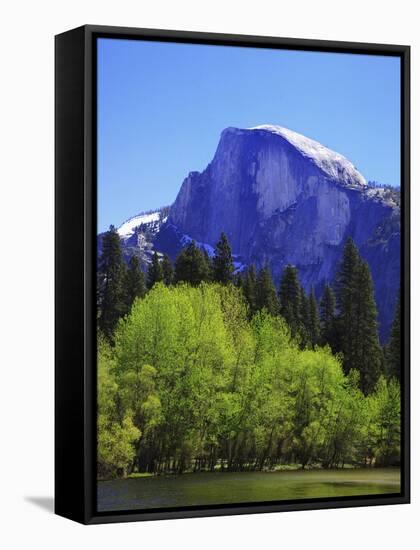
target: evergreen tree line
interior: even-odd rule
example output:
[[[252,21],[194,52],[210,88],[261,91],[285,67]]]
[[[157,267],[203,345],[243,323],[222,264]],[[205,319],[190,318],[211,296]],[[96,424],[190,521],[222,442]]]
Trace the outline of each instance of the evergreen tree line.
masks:
[[[167,286],[184,282],[196,286],[203,282],[218,282],[225,284],[233,281],[234,265],[230,247],[226,235],[222,232],[220,240],[216,246],[215,253],[212,259],[192,241],[179,253],[173,266],[168,254],[160,255],[155,250],[146,273],[141,270],[138,258],[132,255],[127,265],[123,257],[120,238],[114,226],[111,226],[109,231],[105,233],[102,242],[102,252],[98,264],[97,300],[98,322],[98,328],[108,339],[112,340],[114,330],[119,319],[128,314],[135,299],[144,297],[147,292],[157,283],[162,282]]]
[[[353,240],[349,238],[345,246],[341,262],[335,281],[332,286],[326,284],[319,304],[312,287],[308,296],[299,281],[297,269],[290,265],[285,267],[277,292],[268,264],[258,271],[252,264],[244,273],[234,274],[234,264],[230,246],[226,235],[222,233],[212,258],[192,241],[178,254],[173,266],[169,256],[154,254],[146,274],[142,272],[137,258],[132,256],[127,266],[122,255],[120,237],[113,227],[104,236],[102,253],[98,268],[98,326],[101,332],[112,341],[113,333],[119,319],[128,314],[136,298],[141,298],[159,282],[169,286],[185,282],[195,287],[204,282],[215,282],[224,285],[232,283],[241,289],[248,306],[248,319],[264,309],[272,316],[280,315],[287,323],[292,337],[297,341],[302,349],[328,345],[334,354],[340,353],[345,374],[356,368],[359,374],[360,389],[366,394],[373,391],[381,374],[400,379],[400,301],[398,300],[389,342],[383,350],[379,341],[377,315],[373,284],[368,264],[361,257]]]
[[[360,388],[366,395],[374,390],[380,375],[400,379],[401,358],[400,325],[400,297],[398,297],[389,343],[383,349],[379,340],[377,314],[373,284],[368,263],[362,259],[356,246],[352,239],[348,239],[343,251],[343,256],[333,285],[326,284],[318,304],[313,287],[307,295],[300,283],[296,267],[288,265],[284,270],[277,293],[268,267],[264,267],[257,275],[255,267],[251,266],[242,278],[239,283],[248,302],[251,316],[265,307],[272,315],[280,314],[288,325],[292,336],[299,341],[301,347],[314,349],[318,346],[328,345],[335,354],[341,354],[344,372],[348,374],[351,369],[356,369],[360,376]]]

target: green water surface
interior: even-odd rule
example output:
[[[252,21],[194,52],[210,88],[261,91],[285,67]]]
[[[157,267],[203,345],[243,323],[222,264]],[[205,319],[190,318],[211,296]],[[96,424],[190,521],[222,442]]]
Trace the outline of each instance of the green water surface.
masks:
[[[259,472],[223,473],[202,473],[162,476],[98,482],[98,511],[110,511],[205,505],[228,504],[303,499],[371,495],[396,494],[400,493],[400,469],[382,469],[366,468],[361,469]]]

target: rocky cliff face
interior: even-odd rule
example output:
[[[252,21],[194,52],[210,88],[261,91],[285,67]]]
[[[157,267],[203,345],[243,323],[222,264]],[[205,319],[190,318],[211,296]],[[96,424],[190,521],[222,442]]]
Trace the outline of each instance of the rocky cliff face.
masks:
[[[279,278],[285,265],[292,264],[298,268],[301,281],[307,290],[312,284],[319,294],[325,282],[334,278],[344,243],[351,236],[370,265],[374,281],[383,338],[388,334],[399,283],[400,261],[400,216],[395,194],[391,194],[382,189],[369,188],[364,178],[347,159],[312,140],[283,128],[272,126],[262,126],[251,129],[228,128],[222,134],[214,159],[202,173],[193,172],[185,179],[175,202],[171,208],[168,223],[170,227],[199,241],[214,246],[223,230],[227,234],[233,250],[243,264],[270,265],[275,279]]]

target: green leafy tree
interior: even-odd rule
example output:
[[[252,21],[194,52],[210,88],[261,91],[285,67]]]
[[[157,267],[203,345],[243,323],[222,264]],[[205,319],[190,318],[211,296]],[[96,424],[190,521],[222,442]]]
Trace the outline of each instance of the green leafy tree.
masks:
[[[344,375],[339,361],[324,347],[315,351],[307,349],[302,351],[298,354],[290,368],[290,375],[289,390],[293,396],[291,404],[293,414],[291,426],[292,436],[292,455],[294,459],[303,469],[320,462],[326,449],[325,442],[333,430],[337,412],[340,407],[339,399],[343,396]],[[338,457],[334,457],[335,464]]]
[[[325,419],[325,437],[320,451],[321,463],[324,468],[335,468],[342,467],[346,462],[358,465],[360,460],[364,461],[365,455],[359,451],[363,445],[365,431],[370,422],[370,418],[365,397],[359,388],[359,373],[352,369],[347,377],[341,377],[333,390],[333,398],[329,404],[330,408]]]
[[[114,227],[111,225],[109,231],[104,234],[102,244],[102,251],[98,265],[98,328],[110,339],[118,320],[126,311],[126,306],[124,292],[125,270],[125,265],[122,254],[120,238]]]
[[[196,245],[194,241],[191,241],[180,253],[177,257],[175,263],[175,276],[174,278],[176,283],[184,282],[196,286],[202,282],[208,280],[209,276],[208,267],[208,263],[203,253]]]
[[[276,290],[272,279],[270,267],[266,265],[262,268],[261,268],[258,274],[256,289],[256,306],[257,310],[265,309],[272,315],[278,314],[279,308],[278,300]]]
[[[152,257],[152,260],[149,266],[147,273],[147,286],[149,290],[157,283],[161,282],[163,279],[163,274],[162,265],[157,252],[155,251]]]
[[[222,231],[220,239],[216,245],[215,252],[213,259],[213,280],[222,284],[227,284],[232,281],[234,269],[233,260],[230,246],[226,235]]]
[[[143,298],[145,294],[146,290],[145,286],[144,275],[140,268],[139,262],[137,256],[132,256],[129,261],[128,265],[128,269],[126,271],[124,288],[127,312],[130,311],[131,307],[133,303],[136,298]]]
[[[97,413],[98,417],[97,428],[97,469],[99,478],[106,478],[125,477],[131,468],[135,455],[135,444],[140,439],[141,433],[134,425],[131,409],[122,410],[118,406],[118,398],[119,388],[114,376],[115,360],[111,349],[107,341],[100,337],[98,341],[98,394]]]
[[[400,387],[398,382],[395,378],[388,381],[381,375],[374,393],[368,398],[370,407],[370,422],[368,430],[368,435],[372,457],[376,466],[382,466],[399,465],[400,461],[400,435],[401,429],[400,408],[401,402]]]
[[[157,472],[168,469],[181,472],[187,468],[194,456],[208,456],[210,449],[206,443],[206,433],[211,441],[217,431],[217,416],[215,408],[221,405],[216,400],[217,390],[228,385],[228,375],[232,368],[232,344],[225,325],[220,296],[217,287],[202,285],[197,288],[182,284],[169,288],[157,283],[144,299],[135,303],[131,313],[119,327],[116,337],[116,376],[128,393],[129,399],[125,399],[126,406],[133,410],[137,420],[137,410],[142,411],[144,399],[144,364],[149,368],[148,379],[156,385],[147,391],[159,398],[159,407],[153,406],[153,429],[139,423],[142,434],[151,433],[140,444],[138,462],[142,470]],[[135,406],[140,402],[140,410]]]
[[[170,286],[173,282],[174,278],[174,271],[171,260],[167,254],[165,254],[162,259],[161,263],[163,279],[162,279],[166,286]]]
[[[353,369],[344,375],[340,355],[334,356],[328,347],[302,348],[293,337],[286,321],[264,307],[250,318],[243,290],[231,284],[203,283],[194,286],[188,283],[167,286],[162,282],[155,284],[142,300],[135,300],[129,313],[117,325],[112,344],[99,333],[98,340],[98,477],[115,478],[138,472],[158,474],[222,470],[236,471],[255,470],[274,470],[282,466],[338,468],[346,464],[387,466],[398,465],[400,452],[400,396],[398,380],[381,378],[367,397],[360,389],[361,371]]]

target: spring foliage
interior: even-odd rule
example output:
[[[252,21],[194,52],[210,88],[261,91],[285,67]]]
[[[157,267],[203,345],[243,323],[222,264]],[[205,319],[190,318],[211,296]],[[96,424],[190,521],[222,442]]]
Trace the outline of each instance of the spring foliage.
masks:
[[[400,402],[399,385],[395,379],[380,378],[372,392],[367,396],[359,389],[361,372],[351,369],[345,376],[339,356],[334,356],[328,346],[319,347],[319,322],[314,295],[309,306],[309,317],[313,332],[306,348],[292,334],[284,318],[267,308],[251,313],[243,291],[231,284],[209,283],[182,283],[168,287],[157,281],[145,296],[136,298],[129,314],[119,321],[114,333],[112,347],[102,335],[98,340],[98,475],[103,478],[122,477],[133,471],[159,473],[222,469],[234,471],[275,468],[283,464],[297,464],[304,468],[316,465],[333,468],[347,463],[388,465],[399,463]],[[255,297],[255,274],[250,275],[246,292]],[[298,323],[298,312],[288,308],[284,310]],[[269,288],[267,304],[272,304],[275,296]],[[322,329],[326,332],[328,318],[323,316]],[[287,292],[294,287],[292,276]],[[178,280],[182,266],[178,265]]]

